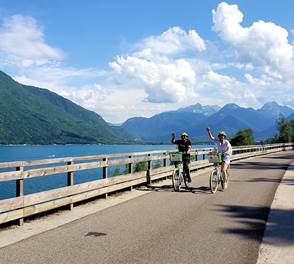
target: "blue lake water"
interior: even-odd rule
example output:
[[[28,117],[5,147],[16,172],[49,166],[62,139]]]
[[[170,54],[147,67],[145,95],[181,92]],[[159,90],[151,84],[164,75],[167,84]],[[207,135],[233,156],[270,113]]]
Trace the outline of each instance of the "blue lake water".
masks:
[[[37,160],[45,159],[69,157],[73,157],[93,155],[104,154],[125,153],[130,152],[140,152],[156,150],[167,150],[176,149],[175,145],[169,144],[171,145],[69,145],[63,146],[59,145],[37,146],[0,146],[0,162]],[[25,194],[29,194],[44,191],[55,188],[60,188],[67,185],[67,179],[66,174],[57,174],[48,176],[38,177],[30,179],[26,179],[24,185],[24,190]],[[102,178],[102,168],[94,169],[83,171],[75,172],[74,177],[74,183],[77,184]],[[5,199],[15,197],[16,193],[16,181],[9,181],[7,182],[0,182],[0,199]],[[114,167],[109,167],[109,177],[113,176]],[[192,148],[201,147],[208,147],[203,145],[197,145]],[[125,166],[120,166],[121,174],[123,171]],[[4,171],[0,168],[0,172]]]

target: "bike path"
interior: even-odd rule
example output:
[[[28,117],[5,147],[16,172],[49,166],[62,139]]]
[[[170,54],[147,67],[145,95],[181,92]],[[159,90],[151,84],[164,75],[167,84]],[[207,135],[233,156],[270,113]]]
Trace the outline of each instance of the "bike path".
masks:
[[[262,243],[260,247],[257,264],[290,264],[294,263],[294,162],[288,167],[288,168],[277,190],[273,201],[271,207],[266,226]]]
[[[135,191],[145,194],[137,198],[122,203],[62,226],[0,249],[0,263],[72,263],[208,263],[214,263],[219,258],[225,263],[256,263],[258,252],[270,206],[279,183],[293,156],[293,150],[238,162],[232,164],[231,179],[228,190],[211,195],[208,189],[209,171],[193,176],[193,192],[174,192],[169,182],[159,183],[148,188]]]

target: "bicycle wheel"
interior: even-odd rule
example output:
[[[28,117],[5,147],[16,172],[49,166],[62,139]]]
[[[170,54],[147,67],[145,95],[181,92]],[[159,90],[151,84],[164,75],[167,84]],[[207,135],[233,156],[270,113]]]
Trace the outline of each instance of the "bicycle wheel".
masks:
[[[217,191],[218,187],[218,173],[217,169],[215,169],[211,172],[210,177],[210,189],[212,193],[215,193]]]
[[[179,191],[180,189],[180,172],[178,168],[175,168],[173,173],[172,178],[173,187],[175,191]]]

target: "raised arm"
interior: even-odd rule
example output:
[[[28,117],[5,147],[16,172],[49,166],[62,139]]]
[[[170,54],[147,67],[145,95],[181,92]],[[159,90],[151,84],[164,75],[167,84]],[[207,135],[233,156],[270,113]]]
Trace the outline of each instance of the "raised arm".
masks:
[[[175,135],[175,133],[172,133],[171,138],[171,143],[176,144]]]
[[[208,133],[208,135],[211,140],[215,140],[215,139],[212,134],[210,128],[211,127],[207,127],[206,129]]]

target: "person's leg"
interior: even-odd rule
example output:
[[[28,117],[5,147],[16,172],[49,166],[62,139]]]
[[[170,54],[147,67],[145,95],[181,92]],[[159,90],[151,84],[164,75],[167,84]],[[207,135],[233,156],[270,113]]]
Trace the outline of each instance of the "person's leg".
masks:
[[[183,164],[183,168],[187,176],[188,182],[191,182],[190,172],[189,165],[190,161],[188,160],[184,160]]]
[[[225,163],[226,162],[222,162],[221,167],[221,171],[224,178],[224,181],[227,182],[227,176],[228,178],[227,173],[227,169],[229,164]]]

